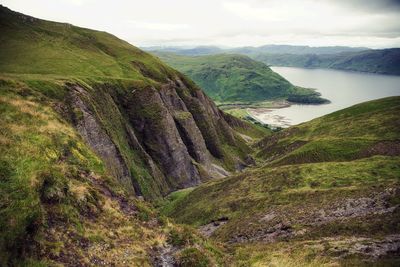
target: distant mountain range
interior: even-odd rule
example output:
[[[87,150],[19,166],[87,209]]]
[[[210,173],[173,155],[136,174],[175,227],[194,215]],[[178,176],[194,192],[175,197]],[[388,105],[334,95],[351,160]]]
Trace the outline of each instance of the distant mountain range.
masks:
[[[192,48],[182,47],[149,47],[144,49],[149,51],[168,52],[176,53],[180,55],[193,56],[217,54],[223,53],[247,55],[253,59],[260,61],[272,66],[284,66],[314,68],[330,68],[334,69],[376,73],[396,75],[400,75],[400,48],[393,48],[376,50],[363,47],[347,47],[343,46],[321,47],[300,46],[280,45],[264,45],[266,46],[255,47],[221,48],[214,46],[201,46]]]
[[[332,54],[346,52],[357,52],[371,49],[364,47],[355,47],[337,46],[317,47],[303,46],[281,45],[263,45],[265,46],[254,47],[250,46],[234,48],[223,48],[216,46],[208,46],[186,47],[172,46],[168,47],[158,46],[147,47],[143,47],[144,50],[151,51],[173,52],[182,55],[196,56],[197,55],[205,55],[223,53],[233,53],[244,54],[249,55],[262,53],[275,54],[294,54],[298,55],[311,54]]]
[[[216,54],[220,53],[224,53],[226,50],[222,48],[220,48],[216,46],[202,46],[194,47],[170,46],[152,46],[150,47],[141,47],[143,50],[153,52],[151,51],[166,52],[170,52],[175,53],[181,55],[191,56],[206,55]]]
[[[329,68],[343,70],[366,72],[396,75],[400,75],[400,48],[391,48],[393,49],[369,50],[353,52],[346,52],[334,54],[296,54],[298,55],[290,54],[276,54],[260,53],[256,55],[252,55],[251,57],[267,64],[267,65],[280,66],[305,67],[308,68]]]
[[[369,50],[369,48],[361,47],[332,46],[320,47],[301,46],[283,45],[266,45],[258,47],[244,47],[232,49],[232,51],[237,53],[252,54],[264,53],[275,54],[296,54],[300,55],[309,54],[333,54],[347,52],[356,52],[365,50]]]

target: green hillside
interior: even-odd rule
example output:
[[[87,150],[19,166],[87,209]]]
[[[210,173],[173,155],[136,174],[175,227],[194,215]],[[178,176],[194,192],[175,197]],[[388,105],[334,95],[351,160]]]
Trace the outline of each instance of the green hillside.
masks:
[[[272,164],[279,165],[299,163],[334,161],[346,161],[369,156],[380,151],[390,153],[392,147],[397,148],[400,137],[400,126],[398,122],[400,107],[399,97],[389,97],[356,105],[290,128],[271,139],[264,139],[258,145],[260,150],[256,155],[266,160]]]
[[[235,245],[234,257],[245,265],[309,266],[353,265],[358,266],[371,264],[375,261],[383,265],[395,266],[400,260],[395,254],[400,242],[398,238],[400,231],[400,210],[398,205],[400,198],[400,129],[399,123],[400,97],[392,97],[360,104],[290,128],[266,138],[258,144],[259,149],[258,156],[264,159],[264,166],[246,171],[241,174],[204,184],[194,189],[172,194],[168,202],[163,206],[162,211],[178,222],[198,226],[209,224],[218,226],[216,231],[211,234],[213,239],[230,243]],[[385,247],[389,244],[397,244],[391,249],[377,251],[376,246]],[[364,250],[356,250],[360,246],[364,246]]]
[[[161,52],[155,54],[168,64],[185,74],[196,82],[215,101],[220,102],[251,103],[274,99],[286,99],[292,102],[307,103],[323,103],[327,101],[321,98],[314,90],[298,87],[293,85],[278,74],[272,71],[269,67],[262,63],[253,60],[246,56],[241,55],[223,54],[200,56],[183,56],[170,53]]]
[[[0,57],[0,73],[39,74],[66,76],[114,77],[147,80],[165,80],[175,72],[161,63],[158,59],[120,39],[108,33],[86,29],[63,23],[57,23],[41,20],[21,14],[15,13],[1,6],[0,13],[0,29],[2,33],[0,37],[1,46]]]

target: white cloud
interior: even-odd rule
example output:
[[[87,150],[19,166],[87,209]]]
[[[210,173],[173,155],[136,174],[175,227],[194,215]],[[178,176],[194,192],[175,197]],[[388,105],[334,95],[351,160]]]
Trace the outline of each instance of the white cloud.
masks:
[[[84,4],[89,2],[93,0],[61,0],[62,2],[66,2],[65,3],[74,5],[79,6],[84,5]]]
[[[189,29],[191,27],[187,24],[176,24],[166,23],[154,22],[138,21],[132,20],[128,20],[127,23],[128,23],[134,27],[137,28],[149,30],[164,31],[173,31]]]
[[[381,47],[400,46],[400,8],[397,0],[242,0],[120,0],[109,1],[105,0],[37,0],[33,1],[19,0],[0,0],[6,6],[23,13],[45,19],[72,23],[76,25],[110,32],[137,45],[166,45],[170,44],[193,45],[201,45],[212,44],[229,46],[258,45],[273,43],[321,45],[340,45]]]

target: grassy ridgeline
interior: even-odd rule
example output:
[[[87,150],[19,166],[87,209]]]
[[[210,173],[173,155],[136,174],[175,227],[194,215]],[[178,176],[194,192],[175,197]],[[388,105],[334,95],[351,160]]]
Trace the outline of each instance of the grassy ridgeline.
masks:
[[[64,23],[56,23],[39,19],[13,12],[6,8],[0,7],[0,29],[2,33],[0,37],[1,44],[0,57],[0,73],[8,73],[49,75],[65,77],[71,76],[78,77],[106,77],[135,79],[145,81],[164,81],[177,73],[162,63],[155,57],[108,33],[78,27]]]

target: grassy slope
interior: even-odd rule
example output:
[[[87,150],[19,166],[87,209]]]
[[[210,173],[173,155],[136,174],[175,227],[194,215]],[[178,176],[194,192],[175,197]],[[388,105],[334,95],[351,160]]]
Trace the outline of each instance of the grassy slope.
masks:
[[[334,258],[343,251],[349,251],[357,243],[367,242],[364,237],[378,240],[400,232],[400,209],[395,207],[399,202],[400,185],[399,114],[399,97],[393,97],[360,104],[331,114],[271,136],[261,143],[261,147],[271,144],[271,140],[278,139],[279,149],[267,148],[260,155],[273,151],[285,151],[263,167],[247,171],[242,174],[205,184],[195,189],[177,193],[164,208],[164,212],[178,221],[199,226],[227,216],[230,220],[212,235],[218,240],[239,242],[234,253],[236,260],[244,265],[255,264],[275,264],[279,266],[293,266],[304,265],[317,266],[333,264],[362,264],[363,256],[352,255]],[[317,218],[321,218],[321,209],[326,214],[333,214],[347,205],[360,205],[360,199],[373,199],[384,202],[387,207],[394,207],[390,213],[368,213],[331,219],[319,224]],[[265,231],[273,232],[284,224],[293,235],[286,236],[279,233],[272,243],[259,241],[267,235]],[[308,144],[291,152],[284,149],[299,140],[307,140]],[[382,141],[388,142],[389,146],[384,147],[373,144]],[[395,264],[399,260],[389,256],[388,264]],[[360,154],[360,150],[370,152]]]
[[[161,59],[185,74],[198,83],[213,100],[220,102],[240,102],[244,103],[259,102],[268,99],[288,99],[294,102],[309,102],[314,103],[323,102],[313,90],[294,86],[278,74],[272,71],[269,67],[262,63],[253,60],[246,56],[240,55],[223,54],[191,57],[189,56],[182,56],[170,53],[157,53]]]
[[[108,33],[86,29],[62,23],[56,23],[37,19],[21,14],[17,15],[4,8],[0,8],[0,28],[2,32],[0,39],[1,44],[0,59],[0,72],[6,73],[59,75],[63,77],[73,76],[107,77],[137,79],[147,81],[151,79],[155,81],[165,81],[168,77],[176,72],[161,63],[158,59],[120,39]]]
[[[389,97],[356,105],[290,128],[271,139],[267,138],[262,141],[258,144],[260,149],[257,156],[266,160],[275,165],[280,165],[296,163],[320,162],[329,161],[345,161],[368,156],[376,152],[379,153],[379,149],[387,150],[400,139],[400,128],[398,115],[400,110],[400,97]]]

